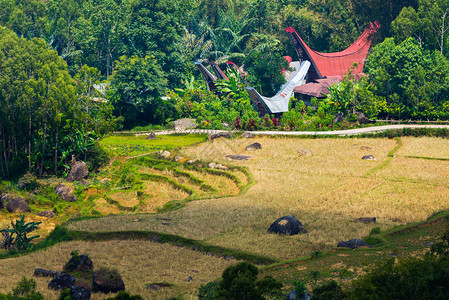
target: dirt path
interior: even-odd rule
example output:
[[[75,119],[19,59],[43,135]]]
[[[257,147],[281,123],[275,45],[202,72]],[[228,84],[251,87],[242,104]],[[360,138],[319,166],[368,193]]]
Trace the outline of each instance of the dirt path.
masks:
[[[406,128],[442,128],[449,129],[449,125],[390,125],[376,126],[361,128],[345,130],[327,131],[252,131],[253,134],[258,135],[273,135],[271,136],[279,135],[292,136],[315,135],[356,135],[366,133],[374,133],[389,130],[401,129]],[[180,134],[186,134],[184,133],[193,134],[198,133],[205,134],[223,132],[223,130],[190,129],[186,130],[169,130],[153,131],[157,135]],[[150,132],[140,132],[135,134],[137,136],[142,135],[146,135]],[[232,132],[238,132],[237,130]]]

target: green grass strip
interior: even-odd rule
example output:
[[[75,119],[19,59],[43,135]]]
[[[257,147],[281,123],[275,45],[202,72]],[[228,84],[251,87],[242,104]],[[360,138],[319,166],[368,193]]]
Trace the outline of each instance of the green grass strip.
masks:
[[[213,187],[208,184],[203,180],[200,179],[196,177],[190,173],[177,169],[179,168],[174,168],[173,170],[173,174],[176,176],[180,176],[185,177],[188,179],[191,184],[197,185],[199,186],[201,190],[208,192],[208,191],[212,192],[216,192],[217,190]]]
[[[428,160],[445,161],[449,161],[449,158],[436,158],[430,157],[414,156],[402,156],[406,158],[421,159]]]

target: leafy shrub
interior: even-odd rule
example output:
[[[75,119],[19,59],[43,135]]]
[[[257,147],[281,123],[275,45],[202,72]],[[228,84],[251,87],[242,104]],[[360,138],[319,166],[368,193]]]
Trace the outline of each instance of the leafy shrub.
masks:
[[[198,295],[198,299],[201,300],[213,300],[215,296],[218,286],[218,281],[213,281],[209,282],[205,285],[201,285],[199,289]]]
[[[25,174],[19,179],[18,184],[18,185],[20,189],[24,189],[29,191],[33,191],[34,190],[40,186],[38,181],[36,177],[32,173],[28,172]]]
[[[369,236],[363,240],[368,244],[372,246],[378,246],[382,244],[383,243],[382,239],[376,237],[370,236]]]
[[[379,234],[381,231],[380,227],[375,227],[370,231],[369,235],[372,235]]]
[[[110,154],[108,150],[100,145],[99,141],[95,141],[90,149],[89,149],[87,158],[86,163],[87,164],[89,169],[93,171],[94,171],[105,165],[109,163],[110,159]]]
[[[313,289],[313,295],[311,299],[314,300],[338,300],[343,299],[347,296],[341,287],[336,281],[332,280],[324,284]]]
[[[271,297],[280,295],[282,284],[271,277],[266,277],[258,281],[257,282],[258,268],[251,264],[246,262],[242,262],[225,269],[222,275],[222,280],[219,282],[215,297],[217,299],[264,299],[264,296]]]
[[[26,215],[21,215],[20,218],[13,223],[11,220],[12,229],[6,229],[0,230],[0,232],[4,233],[9,235],[8,240],[10,241],[9,245],[4,245],[4,247],[9,247],[13,248],[18,251],[22,251],[26,250],[34,244],[29,243],[34,239],[39,237],[39,235],[31,237],[28,237],[27,234],[33,231],[38,228],[38,226],[42,222],[30,222],[26,223],[24,219]]]

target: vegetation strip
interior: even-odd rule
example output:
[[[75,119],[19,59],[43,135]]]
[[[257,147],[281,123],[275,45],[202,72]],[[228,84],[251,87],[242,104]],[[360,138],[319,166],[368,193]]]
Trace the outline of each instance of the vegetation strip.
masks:
[[[238,260],[244,260],[255,264],[264,265],[272,264],[278,262],[278,260],[264,256],[236,250],[212,245],[197,240],[184,238],[176,235],[147,231],[129,231],[107,232],[100,232],[96,233],[83,231],[68,231],[70,237],[74,240],[96,241],[119,240],[152,239],[157,239],[157,242],[162,243],[169,243],[175,246],[181,246],[186,248],[190,248],[193,250],[220,256],[223,257],[232,256]]]

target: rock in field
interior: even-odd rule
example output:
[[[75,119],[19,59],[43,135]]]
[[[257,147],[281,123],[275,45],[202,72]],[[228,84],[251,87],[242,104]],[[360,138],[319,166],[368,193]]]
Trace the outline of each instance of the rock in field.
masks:
[[[298,154],[300,157],[305,156],[311,156],[313,155],[311,151],[307,149],[300,149],[299,151],[298,149]]]
[[[295,291],[289,292],[291,293],[286,294],[286,299],[289,300],[297,300],[295,299],[304,300],[310,300],[311,298],[310,294],[306,293],[308,292],[303,292],[302,294],[298,295],[299,294]]]
[[[247,151],[258,150],[262,149],[262,147],[260,143],[256,142],[257,143],[254,143],[250,145],[249,145],[244,149]]]
[[[287,215],[289,216],[285,216],[278,219],[273,223],[271,225],[268,230],[269,233],[283,234],[288,235],[295,235],[301,233],[307,233],[307,232],[302,223],[295,217],[291,215]]]
[[[30,210],[27,201],[22,197],[15,197],[8,201],[7,205],[6,203],[6,208],[9,212],[18,213],[26,212]]]
[[[347,248],[354,249],[361,247],[371,247],[371,246],[360,239],[352,239],[348,241],[342,241],[337,244],[337,247],[343,247]]]
[[[101,270],[94,272],[93,281],[93,287],[94,291],[98,291],[106,294],[111,292],[114,293],[125,290],[125,285],[119,273],[115,270],[101,269]]]
[[[84,255],[79,255],[71,258],[64,267],[63,270],[64,272],[77,273],[84,273],[93,272],[93,263],[91,259],[86,255],[82,254]]]
[[[364,151],[368,151],[371,150],[371,147],[366,146],[362,146],[361,145],[360,150]]]
[[[233,134],[230,132],[220,132],[216,133],[211,133],[209,136],[209,140],[212,140],[223,137],[229,139],[233,137]]]
[[[48,284],[48,288],[50,289],[57,290],[62,290],[68,288],[69,288],[75,283],[76,279],[77,278],[73,276],[65,273],[61,273],[50,281]]]
[[[76,181],[80,181],[87,178],[89,174],[89,171],[86,163],[81,161],[77,161],[73,166],[67,178],[67,181],[71,182]]]
[[[158,152],[159,156],[163,158],[167,159],[171,157],[171,153],[168,151],[162,151],[162,150]]]
[[[72,189],[61,183],[55,188],[55,193],[61,197],[64,201],[70,202],[74,202],[78,200],[77,198],[73,193]]]
[[[77,285],[73,285],[70,290],[70,299],[73,300],[89,300],[91,296],[91,290],[86,286]]]
[[[372,223],[376,223],[376,217],[361,217],[363,218],[359,218],[354,221],[359,222],[367,224]]]
[[[376,160],[376,159],[373,155],[369,154],[371,155],[366,155],[362,157],[362,160]]]
[[[49,210],[45,210],[40,212],[36,215],[38,216],[50,218],[54,218],[55,217],[55,213],[53,211]]]
[[[367,124],[372,122],[361,112],[357,112],[358,120],[359,124]]]
[[[56,271],[47,270],[39,268],[36,268],[34,272],[34,276],[39,277],[56,277],[59,273]]]
[[[249,132],[244,132],[242,135],[243,138],[254,138],[255,136],[253,133]]]
[[[153,132],[149,133],[149,134],[146,138],[146,140],[155,140],[156,138],[156,136],[154,132]]]
[[[225,156],[229,159],[234,160],[247,160],[251,159],[251,157],[246,155],[242,155],[238,154],[239,155],[229,155]]]

